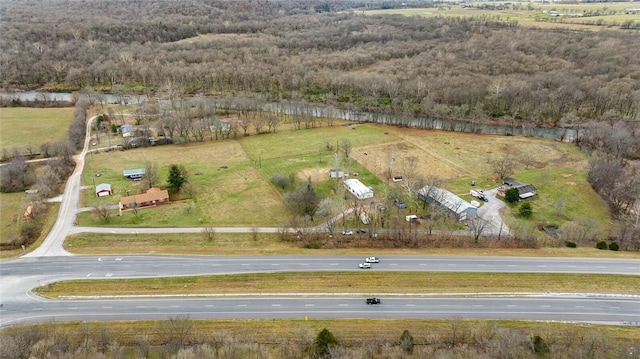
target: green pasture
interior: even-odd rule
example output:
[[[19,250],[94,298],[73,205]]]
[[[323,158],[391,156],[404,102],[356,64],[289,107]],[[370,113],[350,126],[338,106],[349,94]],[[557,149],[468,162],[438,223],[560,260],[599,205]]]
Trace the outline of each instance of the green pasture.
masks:
[[[10,151],[14,148],[19,148],[20,152],[24,154],[28,153],[27,147],[32,146],[34,154],[40,152],[40,145],[47,142],[53,143],[65,140],[67,135],[67,131],[69,126],[73,120],[73,108],[13,108],[0,108],[0,145],[1,149]]]
[[[81,213],[78,219],[81,225],[142,226],[198,226],[202,225],[223,226],[239,225],[252,226],[267,226],[280,225],[289,219],[289,212],[282,201],[282,195],[272,183],[272,176],[277,173],[285,175],[294,174],[300,184],[310,176],[321,194],[330,194],[334,184],[328,180],[328,171],[334,164],[333,152],[346,139],[354,146],[389,141],[392,137],[384,134],[384,129],[378,126],[360,125],[326,127],[310,130],[290,130],[269,134],[248,136],[237,140],[209,141],[177,145],[159,146],[122,151],[99,152],[88,156],[83,178],[84,183],[88,188],[83,197],[83,206],[90,207],[105,204],[116,205],[120,197],[140,192],[142,182],[124,179],[122,169],[144,168],[146,161],[157,164],[160,187],[165,187],[169,166],[173,164],[184,165],[193,183],[193,192],[172,196],[170,204],[150,209],[139,210],[137,215],[132,212],[126,212],[119,218],[115,209],[108,224],[92,212]],[[354,161],[343,160],[343,167],[349,166],[350,171],[361,173],[361,179],[370,185],[380,184],[379,180],[371,173]],[[114,196],[99,198],[94,196],[93,187],[101,183],[110,183],[114,192]],[[327,142],[333,146],[333,151],[327,150]]]

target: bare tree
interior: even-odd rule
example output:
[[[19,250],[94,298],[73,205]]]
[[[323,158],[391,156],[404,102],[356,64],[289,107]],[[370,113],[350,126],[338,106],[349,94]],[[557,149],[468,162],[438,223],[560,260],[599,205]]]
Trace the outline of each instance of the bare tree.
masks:
[[[477,215],[467,220],[467,224],[468,224],[474,239],[474,243],[478,244],[479,237],[486,233],[490,229],[491,223]]]
[[[209,226],[205,226],[202,230],[202,234],[205,240],[206,240],[210,242],[214,241],[216,236],[216,229],[213,227]]]
[[[143,179],[142,178],[143,189],[147,189],[158,186],[159,180],[158,169],[156,164],[149,161],[145,162],[145,171]]]
[[[346,158],[350,158],[350,155],[352,150],[352,146],[351,142],[347,139],[344,139],[341,144],[342,150],[344,151],[345,155]]]
[[[157,327],[158,333],[164,344],[169,346],[174,353],[179,349],[190,343],[193,334],[194,324],[192,320],[190,320],[188,316],[183,315],[179,315],[174,317],[170,317],[166,320],[159,322]]]
[[[93,212],[101,219],[106,223],[109,223],[112,215],[112,211],[109,205],[103,204],[94,207]]]
[[[517,163],[509,155],[505,154],[503,156],[489,160],[489,164],[491,165],[493,171],[497,176],[501,180],[511,175],[515,169]]]

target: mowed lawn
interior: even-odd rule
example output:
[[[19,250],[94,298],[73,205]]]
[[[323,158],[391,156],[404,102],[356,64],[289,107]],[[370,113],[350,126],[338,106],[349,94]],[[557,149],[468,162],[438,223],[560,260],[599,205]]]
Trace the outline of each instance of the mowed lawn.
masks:
[[[0,108],[0,147],[10,151],[14,148],[19,148],[21,153],[28,153],[27,146],[31,146],[37,154],[40,150],[40,145],[47,142],[53,143],[61,141],[66,138],[68,127],[72,123],[74,108],[70,107],[66,108]]]

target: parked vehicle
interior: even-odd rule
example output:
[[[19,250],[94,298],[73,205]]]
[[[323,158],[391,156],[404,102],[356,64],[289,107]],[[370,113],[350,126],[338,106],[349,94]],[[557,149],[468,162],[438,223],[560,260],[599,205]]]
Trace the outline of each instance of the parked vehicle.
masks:
[[[371,269],[371,264],[369,263],[360,263],[359,266],[359,268],[364,269]]]
[[[368,232],[365,230],[359,229],[355,231],[357,232],[355,233],[360,234],[364,234]]]
[[[366,303],[369,305],[377,304],[381,304],[381,302],[379,298],[373,297],[372,298],[368,298],[366,299]]]
[[[349,230],[346,230],[341,233],[344,235],[353,235],[353,231]]]
[[[379,263],[379,258],[377,257],[373,257],[374,256],[370,257],[367,257],[365,260],[366,263]]]

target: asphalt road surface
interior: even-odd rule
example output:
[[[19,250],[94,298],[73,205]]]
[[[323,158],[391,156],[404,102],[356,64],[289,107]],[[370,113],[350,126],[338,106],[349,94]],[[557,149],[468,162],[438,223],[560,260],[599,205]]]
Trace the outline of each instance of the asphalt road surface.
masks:
[[[364,258],[352,256],[299,256],[239,257],[141,256],[95,256],[91,257],[57,257],[23,258],[2,263],[0,270],[2,281],[2,306],[0,310],[0,326],[31,322],[76,320],[161,319],[179,315],[187,315],[193,319],[222,318],[356,318],[443,318],[458,317],[469,318],[558,320],[640,325],[640,295],[563,294],[491,295],[470,293],[466,296],[408,296],[397,294],[382,296],[383,304],[367,306],[364,299],[377,293],[343,294],[338,293],[306,294],[305,288],[300,288],[298,293],[237,294],[228,296],[190,297],[161,296],[131,299],[113,298],[102,298],[67,300],[47,300],[31,294],[31,289],[42,284],[67,279],[157,277],[210,274],[305,271],[322,272],[358,270],[357,265]],[[391,256],[382,258],[370,271],[424,271],[426,275],[433,271],[584,273],[602,273],[631,275],[640,273],[640,260],[563,258],[473,257]]]

